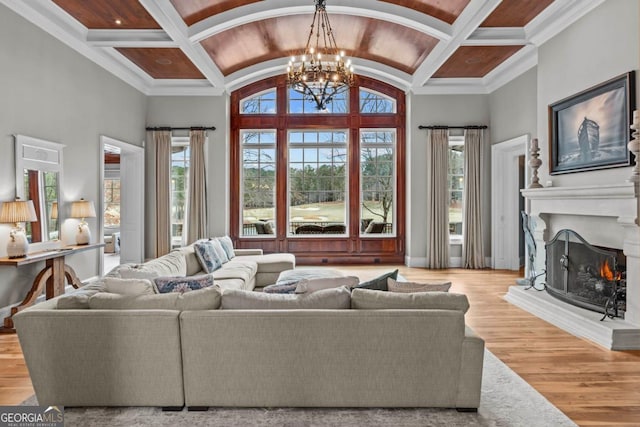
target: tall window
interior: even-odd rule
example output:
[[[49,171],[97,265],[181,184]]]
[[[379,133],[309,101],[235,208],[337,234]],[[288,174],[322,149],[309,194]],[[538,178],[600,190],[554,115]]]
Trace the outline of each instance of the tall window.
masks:
[[[104,184],[104,227],[120,227],[120,178],[116,179],[104,179],[103,186]]]
[[[241,183],[242,189],[242,236],[257,235],[272,236],[275,232],[276,159],[276,130],[243,130],[241,133],[242,155]]]
[[[173,138],[172,143],[171,166],[171,240],[172,247],[179,247],[184,245],[183,239],[185,229],[184,224],[187,203],[189,173],[190,151],[187,137],[186,141],[182,138]]]
[[[343,130],[313,130],[309,131],[289,131],[289,177],[289,234],[303,235],[316,234],[333,234],[344,235],[347,230],[346,190],[347,186],[347,145],[348,133]]]
[[[396,132],[392,129],[385,130],[362,130],[360,136],[361,199],[361,231],[363,235],[390,234],[394,232],[393,222],[395,193],[395,150]]]
[[[449,159],[448,186],[450,195],[449,214],[449,231],[451,236],[461,236],[463,223],[463,206],[464,174],[464,138],[449,137]]]
[[[266,252],[292,252],[304,263],[322,263],[348,256],[358,257],[358,262],[400,262],[404,260],[405,172],[405,96],[402,90],[368,77],[357,76],[355,85],[334,98],[323,111],[318,111],[315,104],[287,86],[285,75],[265,79],[234,91],[231,95],[230,200],[231,205],[230,234],[239,248],[261,248]]]

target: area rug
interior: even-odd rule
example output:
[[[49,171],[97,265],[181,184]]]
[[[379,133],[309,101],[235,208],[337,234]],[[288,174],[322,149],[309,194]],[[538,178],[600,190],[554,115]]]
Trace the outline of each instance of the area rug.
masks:
[[[65,426],[99,427],[186,426],[256,427],[277,426],[364,426],[368,427],[387,426],[415,427],[443,426],[548,427],[576,426],[573,422],[490,352],[485,350],[481,405],[477,413],[459,413],[454,409],[419,408],[413,409],[353,409],[245,408],[239,409],[213,408],[203,412],[163,412],[158,408],[65,408]],[[21,403],[25,405],[37,405],[35,396]]]

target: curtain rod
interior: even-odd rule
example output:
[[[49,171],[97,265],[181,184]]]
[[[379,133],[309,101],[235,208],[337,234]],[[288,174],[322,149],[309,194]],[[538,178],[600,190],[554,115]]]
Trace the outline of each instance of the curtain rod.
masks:
[[[148,131],[157,131],[166,130],[170,131],[175,130],[216,130],[216,127],[210,126],[212,127],[195,126],[193,127],[146,127],[147,132]]]
[[[423,129],[486,129],[489,127],[485,125],[458,126],[441,126],[437,125],[427,126],[421,125],[417,127],[422,130]]]

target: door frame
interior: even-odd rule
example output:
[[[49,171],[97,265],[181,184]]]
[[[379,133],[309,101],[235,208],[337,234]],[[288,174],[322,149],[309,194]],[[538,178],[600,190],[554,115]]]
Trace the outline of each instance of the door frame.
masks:
[[[136,189],[142,189],[141,193],[134,196],[143,201],[138,205],[134,211],[133,216],[135,224],[136,237],[141,243],[139,253],[135,254],[137,259],[129,262],[144,262],[144,256],[145,239],[144,232],[144,172],[145,163],[144,154],[144,147],[139,146],[119,140],[101,134],[100,139],[100,154],[101,158],[99,163],[100,167],[99,174],[100,183],[98,205],[99,205],[98,226],[100,237],[100,242],[104,243],[104,219],[102,214],[104,211],[104,184],[105,170],[104,157],[105,145],[110,145],[120,148],[121,154],[125,153],[131,157],[133,161],[126,171],[122,171],[122,162],[121,165],[121,184],[123,176],[128,185],[121,185],[121,200],[122,198],[122,191],[136,191]],[[103,257],[100,257],[99,267],[100,275],[104,274]]]
[[[519,218],[520,214],[519,203],[520,192],[519,183],[519,170],[518,157],[525,155],[525,187],[529,180],[529,170],[527,166],[529,158],[527,151],[531,137],[528,133],[515,138],[492,145],[491,150],[491,213],[491,246],[492,250],[491,265],[493,269],[520,270],[519,239],[512,236],[519,236],[520,232]]]

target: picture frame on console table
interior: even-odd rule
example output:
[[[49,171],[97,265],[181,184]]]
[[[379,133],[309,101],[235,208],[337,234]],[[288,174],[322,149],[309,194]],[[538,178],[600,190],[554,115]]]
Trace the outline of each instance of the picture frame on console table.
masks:
[[[630,130],[632,112],[635,108],[635,72],[631,71],[552,104],[548,106],[549,120],[549,134],[550,174],[553,175],[609,168],[629,166],[635,163],[632,155],[626,146],[631,137]]]

